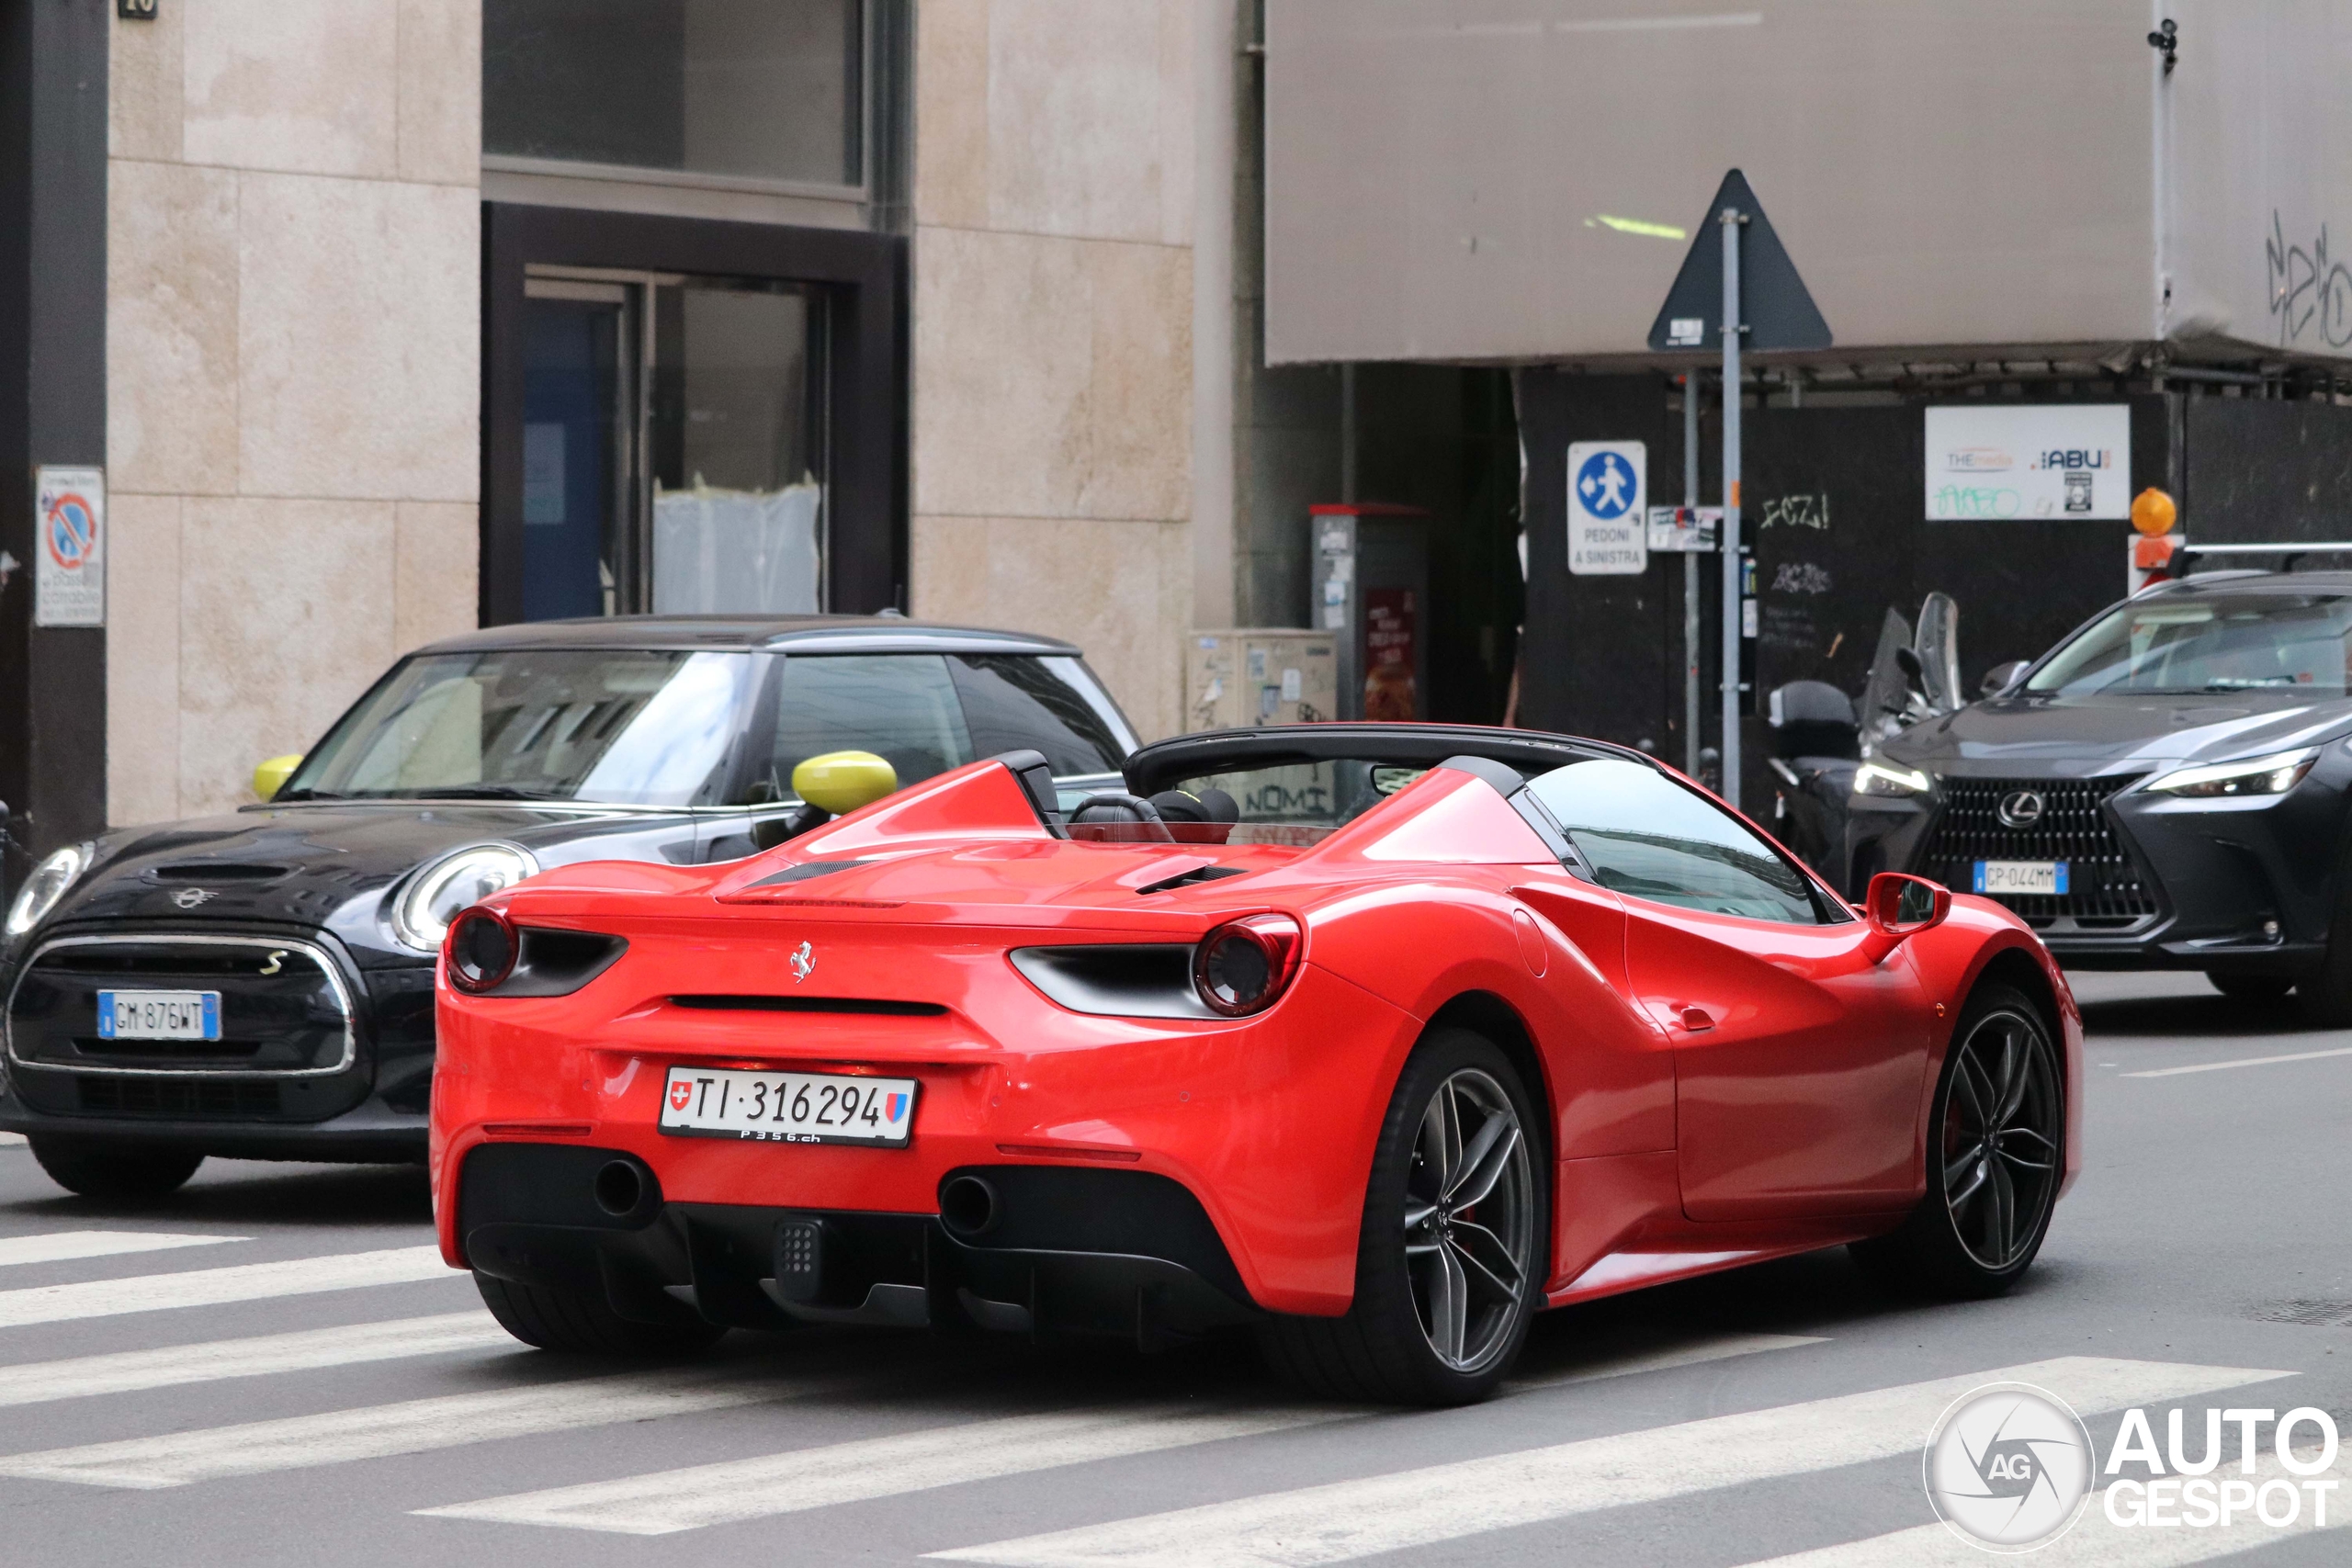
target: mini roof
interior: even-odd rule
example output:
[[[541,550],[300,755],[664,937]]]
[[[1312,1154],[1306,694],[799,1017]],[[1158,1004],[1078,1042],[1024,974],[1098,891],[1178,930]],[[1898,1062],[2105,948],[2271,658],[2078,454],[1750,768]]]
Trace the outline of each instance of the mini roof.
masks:
[[[765,650],[790,653],[859,653],[978,652],[1077,656],[1079,649],[1057,639],[1006,631],[941,625],[892,616],[813,615],[620,615],[507,624],[438,640],[415,650],[419,654],[527,649]]]

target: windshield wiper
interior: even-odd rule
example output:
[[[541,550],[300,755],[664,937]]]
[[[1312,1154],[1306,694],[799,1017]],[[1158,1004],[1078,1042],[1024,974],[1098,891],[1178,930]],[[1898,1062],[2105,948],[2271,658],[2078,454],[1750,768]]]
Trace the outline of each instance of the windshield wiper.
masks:
[[[571,798],[557,792],[524,789],[503,784],[482,784],[460,785],[423,787],[404,792],[410,798],[431,799],[563,800]]]
[[[298,789],[282,790],[266,804],[302,801],[344,800],[351,797],[343,795],[305,786]]]

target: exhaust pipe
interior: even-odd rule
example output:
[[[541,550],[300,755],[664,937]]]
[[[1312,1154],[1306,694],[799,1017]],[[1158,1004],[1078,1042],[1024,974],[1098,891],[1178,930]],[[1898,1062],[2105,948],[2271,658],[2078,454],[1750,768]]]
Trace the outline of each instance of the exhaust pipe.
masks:
[[[993,1185],[982,1177],[967,1174],[953,1178],[941,1190],[941,1219],[945,1228],[959,1240],[971,1240],[984,1235],[994,1228],[1001,1214],[1001,1200]]]
[[[626,1159],[614,1159],[606,1163],[597,1171],[593,1183],[593,1194],[600,1208],[616,1218],[627,1218],[635,1213],[646,1198],[646,1184],[636,1163]]]

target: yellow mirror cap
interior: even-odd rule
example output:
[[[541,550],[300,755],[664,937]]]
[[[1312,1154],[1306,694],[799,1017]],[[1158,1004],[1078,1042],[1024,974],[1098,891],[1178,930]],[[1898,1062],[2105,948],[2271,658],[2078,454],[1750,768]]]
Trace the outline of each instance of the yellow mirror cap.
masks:
[[[254,768],[252,777],[253,788],[257,798],[265,802],[273,798],[305,758],[303,753],[293,753],[274,757],[262,761]]]
[[[843,815],[895,792],[899,782],[893,765],[880,756],[863,750],[842,750],[808,758],[794,768],[791,778],[792,790],[805,802],[837,816]]]

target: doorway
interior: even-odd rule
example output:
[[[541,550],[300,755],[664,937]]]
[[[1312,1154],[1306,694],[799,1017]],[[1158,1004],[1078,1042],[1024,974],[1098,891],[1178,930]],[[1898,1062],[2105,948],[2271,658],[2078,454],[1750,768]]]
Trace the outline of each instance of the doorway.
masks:
[[[830,525],[826,290],[791,282],[566,267],[532,267],[524,281],[520,618],[530,620],[628,613],[785,615],[825,610]]]

